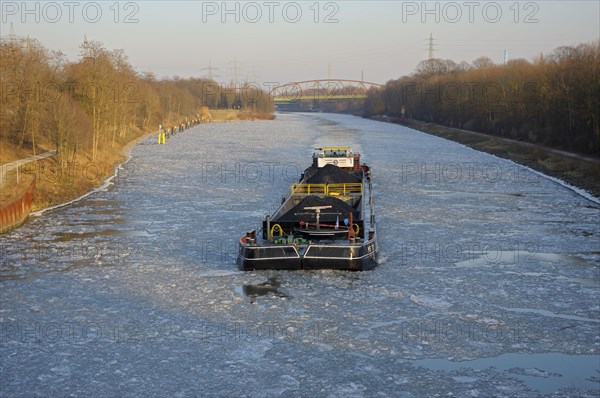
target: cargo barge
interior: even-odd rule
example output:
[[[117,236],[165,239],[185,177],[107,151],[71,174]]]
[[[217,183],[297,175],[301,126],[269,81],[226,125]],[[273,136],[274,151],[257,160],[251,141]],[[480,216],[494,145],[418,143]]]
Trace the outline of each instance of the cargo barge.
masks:
[[[377,267],[378,251],[371,174],[370,168],[365,164],[361,164],[360,154],[353,153],[350,147],[324,147],[315,149],[312,158],[312,165],[305,170],[298,183],[293,185],[279,208],[271,215],[266,216],[259,231],[252,229],[240,238],[237,265],[242,270],[307,270],[330,269],[357,271],[369,270]]]

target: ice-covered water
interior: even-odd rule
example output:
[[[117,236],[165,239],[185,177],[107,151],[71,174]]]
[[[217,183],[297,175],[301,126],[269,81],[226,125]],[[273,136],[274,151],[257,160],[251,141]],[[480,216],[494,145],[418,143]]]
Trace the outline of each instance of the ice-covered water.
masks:
[[[69,206],[42,214],[0,239],[0,396],[157,396],[320,397],[477,396],[600,395],[600,207],[581,195],[514,163],[403,127],[341,115],[315,114],[283,114],[274,121],[201,125],[158,145],[151,137],[133,149],[132,157],[109,186]],[[309,161],[313,146],[349,144],[373,167],[381,264],[376,270],[362,273],[332,272],[238,272],[235,265],[236,239],[274,209]]]

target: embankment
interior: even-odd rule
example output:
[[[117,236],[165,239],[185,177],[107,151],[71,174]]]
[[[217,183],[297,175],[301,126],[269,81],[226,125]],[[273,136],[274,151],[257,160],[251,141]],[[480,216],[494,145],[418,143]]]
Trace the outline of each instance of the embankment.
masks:
[[[534,144],[507,139],[503,138],[410,119],[379,118],[372,119],[404,125],[411,128],[457,142],[477,150],[487,152],[499,157],[506,158],[547,175],[554,177],[576,187],[584,190],[596,198],[600,198],[600,159],[588,156],[584,156]]]
[[[2,233],[19,226],[26,221],[32,209],[33,200],[35,185],[35,176],[29,176],[24,178],[25,181],[19,185],[19,189],[12,195],[10,199],[7,199],[7,203],[3,204],[0,208],[0,233]]]

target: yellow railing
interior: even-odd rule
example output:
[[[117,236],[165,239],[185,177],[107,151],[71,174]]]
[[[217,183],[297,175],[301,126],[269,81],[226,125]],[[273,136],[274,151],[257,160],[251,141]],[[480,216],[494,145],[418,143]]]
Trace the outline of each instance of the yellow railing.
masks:
[[[291,188],[291,193],[294,194],[327,194],[327,184],[293,184]]]
[[[337,196],[340,195],[357,194],[362,194],[363,190],[363,187],[361,183],[334,183],[330,184],[293,184],[291,187],[291,194],[320,194]]]
[[[354,193],[358,193],[361,194],[363,190],[363,187],[361,183],[331,183],[333,184],[328,184],[327,189],[327,195],[346,195]]]

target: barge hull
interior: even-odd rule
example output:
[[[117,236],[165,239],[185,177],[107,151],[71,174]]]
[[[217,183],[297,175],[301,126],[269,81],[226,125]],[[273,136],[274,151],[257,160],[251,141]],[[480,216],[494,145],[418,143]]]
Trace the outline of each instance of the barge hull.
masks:
[[[331,246],[323,245],[311,245],[301,254],[296,257],[278,257],[274,258],[268,257],[257,257],[246,245],[240,244],[240,249],[237,260],[237,264],[240,270],[246,271],[261,270],[315,270],[328,269],[352,271],[362,271],[371,270],[378,266],[377,255],[378,251],[375,241],[370,241],[361,246],[352,248],[352,255],[348,256],[343,256],[349,247],[341,248],[339,253],[332,253],[328,255],[320,255],[320,249],[330,251],[332,250]],[[287,246],[286,248],[295,250],[294,246]],[[255,258],[248,258],[249,255]],[[309,255],[311,252],[316,254]]]

